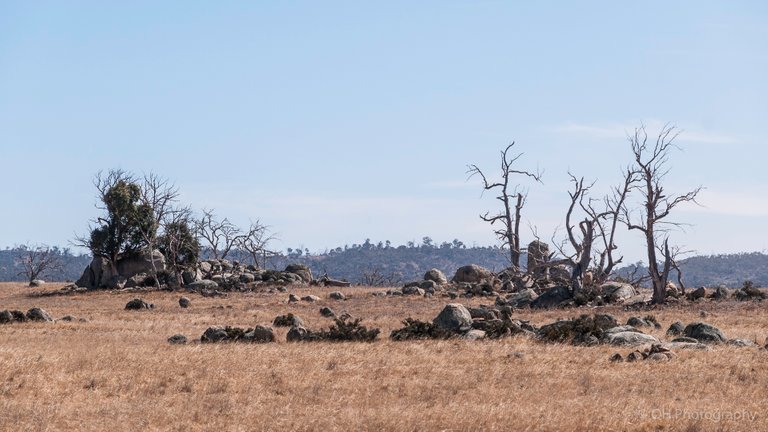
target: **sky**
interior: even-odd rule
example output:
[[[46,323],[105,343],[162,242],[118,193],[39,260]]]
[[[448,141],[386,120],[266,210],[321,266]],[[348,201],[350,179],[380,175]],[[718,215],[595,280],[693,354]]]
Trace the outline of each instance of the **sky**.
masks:
[[[671,234],[673,243],[698,254],[767,250],[768,149],[768,3],[755,1],[603,2],[400,1],[382,2],[250,2],[147,1],[115,2],[2,1],[0,9],[0,247],[32,242],[66,246],[98,215],[92,181],[97,171],[118,168],[140,174],[154,172],[175,182],[185,203],[196,209],[208,208],[242,226],[256,219],[269,226],[277,238],[272,247],[323,250],[370,239],[400,244],[429,236],[438,242],[459,239],[470,245],[497,245],[490,228],[477,215],[499,209],[491,194],[482,194],[479,178],[467,179],[467,164],[476,164],[493,177],[499,169],[499,151],[512,142],[520,153],[519,168],[543,171],[543,185],[520,181],[529,194],[523,217],[523,240],[560,238],[568,200],[569,172],[593,182],[596,198],[620,180],[621,172],[633,159],[626,136],[643,123],[652,134],[668,122],[681,130],[666,181],[668,191],[681,193],[703,185],[699,206],[680,207],[672,218],[690,225]],[[619,247],[627,262],[643,260],[643,241],[634,233],[621,233]]]

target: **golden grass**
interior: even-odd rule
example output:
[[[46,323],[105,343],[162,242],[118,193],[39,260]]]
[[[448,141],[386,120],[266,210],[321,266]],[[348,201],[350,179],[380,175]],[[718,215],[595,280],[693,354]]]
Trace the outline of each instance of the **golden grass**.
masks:
[[[541,344],[524,337],[492,341],[389,342],[386,336],[408,316],[429,321],[449,301],[441,298],[373,298],[362,288],[343,289],[353,297],[346,301],[330,301],[324,288],[291,288],[298,295],[313,293],[323,298],[319,304],[287,304],[287,294],[232,294],[229,298],[214,299],[191,295],[192,307],[182,310],[177,303],[180,293],[146,293],[139,296],[156,305],[155,311],[123,311],[124,304],[139,294],[99,292],[79,296],[30,298],[30,289],[17,284],[0,284],[0,309],[44,308],[56,318],[66,315],[88,318],[89,322],[25,323],[0,326],[0,430],[59,430],[108,431],[163,430],[179,431],[316,430],[457,430],[620,430],[768,430],[768,417],[765,412],[768,395],[768,352],[752,348],[716,347],[710,352],[679,351],[670,363],[610,363],[607,358],[615,352],[628,353],[629,349]],[[285,329],[277,329],[278,343],[261,345],[239,344],[174,346],[166,342],[167,337],[180,332],[196,340],[209,325],[268,325],[277,314],[298,313],[312,329],[331,324],[317,312],[324,305],[365,318],[363,324],[382,328],[381,340],[373,343],[285,343]],[[707,303],[652,311],[665,328],[652,332],[660,338],[673,321],[689,322],[703,320],[721,328],[729,336],[763,341],[768,332],[766,304]],[[517,312],[516,316],[540,325],[584,311]],[[633,315],[644,316],[648,312],[625,312],[617,307],[599,308],[623,321]]]

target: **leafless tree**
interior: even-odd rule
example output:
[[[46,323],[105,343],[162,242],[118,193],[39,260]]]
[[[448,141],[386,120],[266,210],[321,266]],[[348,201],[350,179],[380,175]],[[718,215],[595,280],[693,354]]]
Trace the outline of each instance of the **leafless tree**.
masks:
[[[174,273],[174,279],[178,285],[183,285],[183,281],[182,272],[195,264],[198,258],[199,252],[199,243],[195,233],[195,222],[192,211],[188,206],[181,208],[170,208],[163,216],[163,224],[164,228],[162,236],[158,240],[166,256],[166,261],[170,270]]]
[[[58,271],[62,270],[62,263],[60,262],[58,250],[55,248],[51,248],[45,245],[23,245],[24,253],[16,259],[16,264],[21,266],[23,270],[17,274],[20,276],[24,276],[29,283],[29,286],[33,286],[33,282],[43,275],[53,271]]]
[[[154,224],[139,227],[139,231],[147,247],[153,273],[152,276],[157,280],[157,267],[152,255],[158,245],[158,238],[161,233],[161,229],[166,221],[176,219],[171,213],[184,213],[183,209],[175,209],[174,207],[178,201],[179,193],[178,188],[167,179],[163,178],[158,175],[153,173],[149,173],[144,175],[140,182],[141,191],[140,204],[151,210]]]
[[[585,186],[584,178],[577,178],[569,173],[573,187],[573,191],[569,191],[570,204],[566,213],[565,224],[567,239],[558,245],[553,239],[553,243],[572,270],[571,279],[571,284],[574,295],[582,288],[581,283],[584,273],[588,270],[593,270],[593,280],[595,284],[601,284],[610,276],[614,268],[624,260],[622,256],[615,258],[614,253],[617,249],[615,242],[616,231],[619,225],[621,208],[637,179],[636,173],[629,169],[625,172],[622,184],[611,189],[611,193],[600,200],[589,198],[588,194],[594,183]],[[573,222],[574,212],[580,210],[585,217],[578,224],[580,235],[575,232],[575,226]],[[565,253],[565,243],[570,243],[572,253]],[[602,209],[595,208],[602,203]]]
[[[497,199],[503,203],[503,210],[492,217],[489,211],[479,217],[484,221],[489,223],[493,226],[500,222],[501,228],[493,231],[501,241],[503,246],[509,249],[511,266],[516,270],[520,270],[520,260],[521,250],[520,232],[521,212],[526,202],[527,194],[519,185],[513,183],[513,179],[519,176],[532,179],[541,184],[542,173],[516,169],[512,166],[524,154],[520,153],[513,156],[510,152],[515,144],[514,142],[501,151],[501,181],[489,182],[486,176],[480,168],[473,164],[468,166],[468,173],[470,178],[477,174],[483,179],[483,191],[498,191]]]
[[[269,242],[275,239],[274,235],[270,234],[266,225],[261,224],[259,220],[254,221],[256,222],[251,222],[248,230],[238,237],[237,246],[240,250],[249,254],[255,266],[265,268],[267,259],[278,254],[267,249]]]
[[[622,205],[622,219],[629,229],[642,232],[645,238],[648,257],[648,269],[654,292],[653,303],[657,304],[665,302],[667,284],[674,257],[669,245],[669,229],[682,226],[682,223],[666,220],[673,209],[682,203],[691,202],[695,203],[701,187],[681,195],[669,195],[662,184],[670,170],[668,163],[671,150],[676,147],[674,143],[679,134],[675,127],[667,124],[660,131],[655,139],[650,140],[644,126],[635,129],[634,133],[628,137],[634,156],[633,168],[638,173],[639,183],[637,187],[642,197],[641,215],[635,218],[626,202]]]
[[[394,272],[385,273],[380,267],[376,266],[369,268],[362,271],[360,281],[360,285],[364,286],[379,287],[392,287],[402,283],[402,277],[398,274]]]
[[[219,221],[212,210],[202,209],[203,214],[201,218],[196,221],[196,231],[198,236],[202,239],[204,244],[209,247],[215,259],[225,259],[233,248],[236,247],[244,236],[240,229],[233,224],[226,218]]]

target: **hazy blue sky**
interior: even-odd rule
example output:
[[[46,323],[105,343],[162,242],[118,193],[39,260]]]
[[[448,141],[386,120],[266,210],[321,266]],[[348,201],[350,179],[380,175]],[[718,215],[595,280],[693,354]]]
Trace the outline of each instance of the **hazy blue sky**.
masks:
[[[140,173],[153,171],[174,180],[194,208],[211,207],[241,225],[259,217],[278,234],[280,248],[302,246],[314,251],[370,239],[402,243],[429,235],[438,241],[461,239],[467,243],[494,244],[490,230],[477,215],[496,206],[490,195],[481,198],[478,180],[464,181],[467,162],[495,170],[500,149],[513,140],[524,154],[520,167],[543,168],[545,185],[531,185],[526,217],[546,240],[561,221],[567,204],[568,170],[597,181],[596,192],[608,189],[631,158],[625,135],[643,121],[652,130],[669,121],[683,130],[668,182],[671,190],[682,192],[700,184],[707,188],[701,196],[703,207],[683,209],[676,216],[695,225],[674,235],[674,241],[702,254],[767,249],[768,139],[768,2],[517,2],[191,2],[84,2],[2,1],[0,13],[0,247],[28,241],[64,245],[96,214],[92,178],[97,171],[117,167]],[[642,259],[642,244],[633,234],[620,243],[629,260]]]

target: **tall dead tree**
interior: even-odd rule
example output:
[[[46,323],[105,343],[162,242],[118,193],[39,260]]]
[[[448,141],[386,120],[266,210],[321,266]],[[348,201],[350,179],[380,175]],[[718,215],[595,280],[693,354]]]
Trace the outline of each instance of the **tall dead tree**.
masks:
[[[152,216],[154,223],[139,230],[146,244],[152,268],[152,276],[157,280],[157,269],[155,260],[152,254],[158,247],[158,238],[163,227],[169,216],[172,212],[177,211],[174,207],[178,200],[179,192],[178,188],[168,180],[153,173],[149,173],[144,175],[139,183],[141,190],[140,203],[151,211]]]
[[[670,170],[668,163],[671,150],[677,146],[673,143],[679,134],[675,127],[668,124],[661,129],[656,138],[650,141],[644,125],[635,129],[634,134],[628,137],[634,156],[633,168],[637,173],[639,181],[637,188],[642,195],[641,215],[635,218],[626,203],[622,207],[622,217],[629,230],[637,230],[644,234],[648,259],[648,269],[653,288],[653,303],[658,304],[665,302],[668,277],[674,261],[674,256],[669,247],[669,230],[674,227],[681,227],[681,223],[667,220],[672,210],[680,204],[687,202],[696,202],[696,198],[700,191],[700,187],[681,195],[669,195],[662,184]]]
[[[208,246],[215,259],[225,259],[233,248],[239,244],[243,237],[241,230],[226,218],[219,221],[212,210],[202,209],[203,214],[200,219],[196,221],[196,233],[206,246]]]
[[[245,252],[250,255],[254,265],[265,269],[267,257],[276,255],[276,253],[267,249],[269,242],[276,238],[270,234],[266,225],[261,224],[259,220],[255,222],[251,222],[249,228],[238,239],[237,246],[240,251]]]
[[[520,231],[521,213],[527,198],[527,193],[522,190],[519,184],[513,183],[513,179],[519,176],[532,179],[540,183],[542,175],[541,171],[533,172],[517,169],[512,166],[523,154],[510,155],[510,152],[515,144],[514,142],[501,151],[501,180],[490,183],[481,169],[473,164],[468,166],[468,173],[470,178],[478,174],[483,179],[483,191],[497,191],[497,199],[502,202],[503,207],[501,212],[492,216],[487,212],[479,217],[493,226],[499,223],[502,227],[493,231],[502,242],[502,246],[509,249],[511,266],[516,270],[520,270],[520,256],[522,252],[520,238]]]
[[[570,203],[566,213],[565,226],[567,237],[558,247],[553,237],[553,243],[572,270],[571,277],[571,287],[574,295],[581,290],[584,273],[588,270],[593,271],[593,282],[600,285],[609,277],[616,265],[622,262],[623,256],[615,258],[614,253],[617,249],[615,240],[621,209],[637,179],[636,173],[629,169],[625,172],[622,184],[611,189],[611,193],[600,200],[589,198],[588,193],[594,184],[584,185],[584,178],[577,178],[569,173],[574,191],[569,191]],[[574,212],[580,210],[585,217],[578,224],[580,235],[576,234],[576,226],[573,222]],[[570,243],[572,253],[566,253],[564,243]],[[602,202],[602,208],[598,209],[595,207]]]
[[[58,249],[49,247],[45,245],[34,245],[36,246],[22,245],[24,251],[22,255],[16,259],[16,264],[22,266],[22,271],[17,274],[20,276],[24,276],[28,282],[29,286],[33,286],[36,279],[49,272],[61,270],[62,266],[59,255]]]

